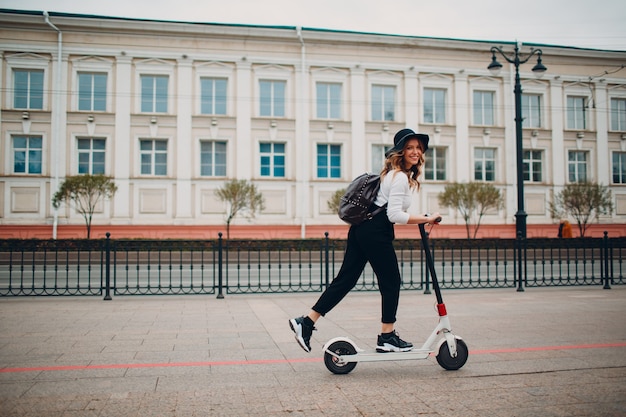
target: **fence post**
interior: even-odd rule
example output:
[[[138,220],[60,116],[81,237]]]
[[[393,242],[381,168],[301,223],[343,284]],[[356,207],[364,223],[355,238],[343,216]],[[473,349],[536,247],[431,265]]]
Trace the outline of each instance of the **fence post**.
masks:
[[[611,274],[609,272],[609,247],[608,232],[604,230],[603,249],[604,264],[603,273],[604,271],[603,277],[605,282],[603,289],[611,289],[609,282],[609,278]]]
[[[108,232],[106,233],[105,248],[105,295],[104,300],[112,300],[110,293],[110,238],[111,234]]]
[[[525,256],[525,252],[523,249],[523,238],[522,233],[520,230],[517,235],[516,241],[517,247],[517,261],[518,271],[517,269],[518,277],[518,285],[517,292],[524,292],[523,283],[524,273],[525,267],[523,270],[522,265],[524,264]]]
[[[329,284],[330,267],[329,262],[329,234],[330,233],[326,232],[324,234],[325,238],[324,251],[324,266],[325,288],[328,288]]]
[[[223,290],[223,241],[222,237],[223,235],[220,231],[218,234],[218,292],[217,299],[224,299]]]

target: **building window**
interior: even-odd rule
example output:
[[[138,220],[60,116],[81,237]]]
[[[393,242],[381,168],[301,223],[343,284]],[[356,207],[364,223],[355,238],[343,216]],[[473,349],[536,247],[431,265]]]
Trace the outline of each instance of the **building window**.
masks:
[[[201,91],[201,114],[225,115],[227,113],[226,109],[227,103],[227,79],[221,78],[212,78],[204,77],[200,79]]]
[[[317,178],[341,178],[341,145],[321,144],[317,144]]]
[[[490,91],[473,91],[473,124],[479,126],[494,126],[494,92]]]
[[[168,109],[168,88],[169,76],[141,75],[141,112],[148,113],[167,113]]]
[[[14,108],[19,109],[43,109],[43,98],[44,76],[44,70],[31,70],[21,69],[19,70],[14,70]]]
[[[42,174],[42,137],[38,136],[13,136],[13,145],[14,167],[13,172],[17,174]]]
[[[538,128],[542,127],[541,116],[541,96],[536,94],[522,94],[521,101],[522,99],[522,115],[523,119],[522,126],[526,128]]]
[[[616,131],[626,131],[626,99],[622,98],[611,98],[611,130]]]
[[[105,139],[100,139],[86,138],[77,140],[78,152],[78,174],[105,174]]]
[[[535,150],[523,150],[523,180],[529,182],[542,182],[542,156],[543,152]]]
[[[317,117],[319,119],[341,119],[341,103],[342,85],[338,83],[331,83],[319,82],[316,83]]]
[[[395,86],[381,85],[372,85],[372,98],[371,113],[372,121],[395,121]]]
[[[425,180],[446,181],[446,148],[442,147],[434,147],[429,149],[429,155],[425,158],[424,175]]]
[[[481,181],[491,182],[495,181],[495,168],[496,164],[495,157],[495,149],[487,148],[476,148],[474,154],[474,180]]]
[[[275,143],[267,142],[265,143],[260,143],[260,175],[266,177],[285,177],[285,143]]]
[[[574,183],[579,182],[583,182],[587,181],[587,152],[583,151],[569,151],[568,156],[568,178],[569,182]]]
[[[446,106],[446,89],[440,89],[424,88],[424,98],[423,102],[424,107],[424,111],[423,115],[424,119],[424,123],[431,123],[442,124],[446,123],[446,116],[445,112]]]
[[[392,145],[372,145],[372,153],[371,168],[371,172],[376,173],[380,173],[383,169],[385,158],[385,152],[392,148]]]
[[[586,112],[585,97],[581,97],[567,96],[567,129],[586,129]]]
[[[286,89],[286,81],[266,80],[262,80],[259,82],[260,94],[260,116],[281,117],[285,117]]]
[[[626,152],[614,152],[612,155],[612,175],[614,184],[626,184]]]
[[[167,175],[167,140],[140,140],[141,175],[157,175],[162,176]]]
[[[107,73],[78,73],[78,111],[106,111],[107,78]]]
[[[201,176],[226,176],[226,142],[222,141],[202,141],[200,144],[200,160]]]

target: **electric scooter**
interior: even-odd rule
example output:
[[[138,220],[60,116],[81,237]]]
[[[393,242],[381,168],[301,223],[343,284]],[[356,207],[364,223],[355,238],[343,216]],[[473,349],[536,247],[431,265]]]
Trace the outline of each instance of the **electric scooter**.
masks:
[[[335,374],[347,374],[355,368],[358,362],[409,360],[427,359],[431,353],[438,352],[436,359],[440,366],[447,370],[458,370],[466,363],[469,354],[467,346],[462,338],[452,333],[450,321],[442,297],[428,240],[428,235],[423,224],[419,224],[419,228],[424,252],[437,302],[437,310],[439,317],[439,322],[428,338],[420,348],[405,352],[386,352],[382,353],[366,351],[360,348],[350,339],[346,337],[337,337],[330,340],[323,346],[324,356],[324,362],[328,370]],[[442,218],[437,218],[434,223],[439,223]]]

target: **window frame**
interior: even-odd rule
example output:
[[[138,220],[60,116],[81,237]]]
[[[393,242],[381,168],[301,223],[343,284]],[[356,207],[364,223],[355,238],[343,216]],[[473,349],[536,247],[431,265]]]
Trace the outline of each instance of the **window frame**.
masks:
[[[262,65],[253,67],[255,100],[253,105],[255,117],[265,118],[286,119],[291,118],[294,113],[292,96],[293,70],[291,67],[285,67],[271,64],[273,65]],[[283,117],[274,115],[270,116],[261,115],[261,89],[260,82],[264,81],[285,82],[284,113]]]
[[[496,103],[496,91],[493,90],[476,88],[472,90],[472,124],[475,126],[496,126],[496,113],[495,109]],[[489,109],[485,109],[484,96],[489,93],[491,97],[491,106]],[[491,122],[486,124],[485,119],[486,118],[485,114],[487,110],[490,114]],[[477,123],[477,111],[478,107],[480,110],[480,123]],[[477,104],[476,95],[478,92],[481,96],[481,102]]]
[[[9,55],[5,56],[6,64],[6,85],[11,87],[5,96],[5,102],[6,108],[11,109],[27,111],[32,110],[38,110],[49,111],[49,105],[49,66],[50,58],[48,57],[30,53],[18,53],[20,54]],[[18,108],[14,107],[15,101],[15,70],[43,71],[43,84],[42,109],[28,108],[30,109]]]
[[[522,125],[523,128],[528,128],[537,129],[544,128],[543,115],[545,105],[543,104],[544,98],[543,93],[529,92],[527,93],[522,93],[521,99]],[[532,98],[537,98],[536,110],[530,105],[534,104],[529,100]],[[536,121],[530,117],[536,114],[537,121]],[[525,103],[525,99],[529,99],[528,104]]]
[[[79,175],[87,174],[92,175],[103,174],[104,176],[107,172],[107,147],[108,141],[106,137],[86,136],[75,136],[75,146],[76,168],[75,172]],[[94,172],[94,154],[103,154],[102,172]],[[88,172],[80,172],[81,162],[81,154],[86,154],[89,156],[88,167]],[[104,142],[104,147],[101,149],[94,149],[93,145],[95,140]],[[79,146],[81,141],[85,141],[88,140],[90,145],[89,149],[81,149]]]
[[[44,175],[45,169],[44,163],[45,145],[45,141],[43,135],[19,133],[21,134],[11,134],[10,137],[11,155],[12,169],[11,171],[12,175],[39,176]],[[16,164],[18,160],[15,155],[19,151],[24,153],[24,171],[20,172],[16,171]],[[31,157],[34,152],[38,153],[39,159],[38,163],[39,167],[39,172],[30,172],[31,163]],[[26,148],[16,148],[15,140],[18,138],[22,138],[26,139]],[[31,139],[39,139],[41,148],[31,147]]]
[[[424,124],[437,125],[447,125],[448,117],[447,111],[449,90],[447,87],[437,86],[424,86],[422,93],[422,120]],[[428,101],[427,96],[433,97],[432,110],[432,120],[427,120],[426,114]],[[438,92],[443,92],[443,103],[438,105],[435,101],[433,95]],[[439,120],[437,116],[443,114],[443,120]],[[435,110],[439,107],[439,111]],[[432,94],[427,94],[432,91]]]
[[[385,152],[393,148],[393,144],[382,144],[376,143],[371,145],[371,157],[370,161],[371,167],[371,172],[377,173],[381,172],[384,166],[385,156],[384,157]]]
[[[578,149],[574,150],[568,150],[567,155],[567,183],[575,183],[584,181],[588,181],[590,179],[589,175],[590,169],[589,164],[590,156],[590,152],[587,150],[581,150]],[[584,155],[584,161],[576,160],[571,160],[571,154]],[[581,178],[580,171],[579,167],[584,166],[584,178]],[[574,168],[574,172],[572,172],[572,167]],[[572,180],[572,174],[574,177]]]
[[[626,132],[626,97],[617,96],[609,98],[610,126],[610,130],[616,132]],[[618,103],[617,108],[614,109],[613,103]],[[621,109],[620,106],[620,102],[621,104]]]
[[[336,82],[324,80],[315,80],[315,118],[322,120],[342,120],[343,110],[343,101],[344,87],[342,82]],[[333,98],[331,92],[331,86],[338,86],[339,94],[338,98]],[[325,91],[325,96],[320,98],[320,86],[326,86]],[[320,115],[321,105],[323,108],[325,115]],[[336,117],[334,113],[338,113]]]
[[[170,166],[170,160],[169,140],[162,138],[145,138],[143,137],[138,139],[138,150],[139,162],[138,164],[139,176],[144,177],[168,177]],[[142,156],[150,154],[150,173],[144,173],[143,168],[144,164]],[[152,144],[151,148],[148,152],[142,149],[142,142],[151,142]],[[165,166],[165,174],[156,173],[156,165]],[[157,164],[156,157],[158,155],[162,155],[165,154],[165,162]],[[165,150],[155,148],[157,143],[165,143]]]
[[[486,147],[483,146],[479,147],[475,147],[473,154],[473,180],[488,183],[495,183],[497,180],[497,160],[498,162],[497,148],[493,147]],[[477,164],[479,161],[482,163],[482,167],[480,171],[481,175],[480,179],[476,179],[477,169]],[[484,155],[485,151],[493,151],[493,158],[489,159]],[[490,160],[493,164],[493,170],[488,170],[486,166]],[[482,151],[483,153],[482,157],[478,160],[476,153],[478,151]],[[487,176],[488,171],[493,173],[493,178],[488,180]]]
[[[175,84],[176,82],[174,68],[176,67],[171,62],[158,59],[148,59],[139,62],[135,62],[135,85],[134,89],[135,95],[135,110],[137,114],[151,115],[167,115],[177,111],[174,100]],[[167,97],[166,101],[167,105],[167,112],[146,112],[142,111],[142,76],[166,76],[168,80]]]
[[[613,151],[611,155],[611,183],[617,185],[626,185],[626,151]],[[619,159],[617,160],[618,164],[617,171],[616,168],[616,155]],[[615,181],[616,175],[619,177],[620,181]]]
[[[108,59],[91,57],[82,57],[72,61],[71,86],[72,84],[71,99],[71,108],[75,111],[81,112],[98,113],[111,112],[113,107],[113,87],[112,83],[113,77],[113,61]],[[80,110],[80,94],[79,75],[84,73],[97,74],[106,74],[105,103],[105,110],[94,110],[92,100],[92,110]]]
[[[204,178],[223,178],[228,176],[228,141],[224,139],[200,139],[198,144],[199,164],[199,177]],[[216,145],[224,145],[224,163],[222,164],[216,162],[216,156],[221,153],[216,151]],[[203,163],[203,155],[206,153],[210,153],[212,163],[208,164]],[[208,165],[211,170],[210,174],[203,173],[203,167]],[[211,148],[210,152],[203,150],[204,145],[206,145],[211,143]],[[224,174],[216,173],[218,166],[223,166]]]
[[[398,102],[397,95],[398,89],[396,85],[383,83],[372,83],[370,86],[370,120],[377,122],[390,122],[397,121],[397,114]],[[390,90],[393,94],[393,100],[391,101],[393,108],[391,118],[388,118],[387,110],[386,106],[391,103],[386,98],[387,95],[383,92]],[[374,89],[379,87],[381,90],[381,103],[375,103],[375,98]],[[375,106],[379,105],[381,114],[375,114]]]
[[[544,165],[545,165],[543,161],[545,152],[539,149],[523,149],[523,158],[522,156],[523,164],[522,162],[523,181],[529,183],[544,183]],[[535,169],[538,165],[539,169],[539,174],[540,178],[538,180],[534,180],[536,171]],[[539,156],[539,159],[534,158],[538,152]],[[525,155],[528,151],[528,157]]]
[[[278,178],[283,179],[287,177],[287,143],[283,141],[261,140],[258,142],[259,160],[259,169],[258,174],[260,178]],[[262,148],[266,145],[269,145],[269,150],[264,152]],[[282,153],[276,149],[278,146],[282,146]],[[269,172],[265,175],[263,171],[266,168]],[[267,159],[268,163],[264,163],[264,159]],[[282,169],[282,176],[278,171]],[[282,164],[279,162],[282,157]]]
[[[588,115],[587,109],[589,100],[587,96],[570,94],[566,96],[566,118],[565,125],[567,130],[587,130],[588,121],[587,123]],[[582,122],[582,126],[578,125]]]
[[[404,101],[403,81],[404,74],[402,73],[384,70],[386,71],[375,71],[367,72],[367,83],[366,98],[368,105],[366,119],[372,122],[384,123],[401,121],[404,117],[402,104]],[[375,120],[373,116],[373,105],[374,101],[373,96],[373,87],[375,86],[394,87],[393,116],[393,120],[388,120],[382,112],[382,120]],[[380,111],[384,111],[383,107]]]
[[[316,173],[315,178],[320,179],[342,179],[342,157],[343,145],[336,143],[320,143],[322,142],[316,144],[316,158],[315,167]],[[320,155],[320,150],[323,145],[327,152],[325,155],[327,162],[324,167],[320,165],[320,159],[323,155]],[[338,164],[334,165],[332,164],[333,158],[338,158]],[[338,152],[333,154],[333,148],[337,148]],[[326,175],[320,175],[324,170]]]
[[[429,148],[423,172],[424,179],[428,181],[441,182],[447,181],[448,173],[448,165],[447,161],[449,148],[446,146],[434,146]],[[437,174],[443,172],[443,179]],[[432,178],[429,178],[429,170],[432,174]],[[443,163],[443,168],[438,167]],[[443,155],[437,155],[442,152],[443,152]]]

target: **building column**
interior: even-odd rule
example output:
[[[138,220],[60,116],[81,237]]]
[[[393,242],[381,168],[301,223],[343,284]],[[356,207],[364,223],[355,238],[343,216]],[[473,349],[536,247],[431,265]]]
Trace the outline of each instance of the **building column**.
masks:
[[[351,166],[351,172],[345,172],[344,175],[347,175],[349,180],[366,171],[367,161],[366,162],[365,135],[365,126],[367,110],[367,101],[365,92],[367,88],[364,69],[357,65],[351,69],[351,88],[350,86],[351,95],[350,99],[351,111],[350,117],[351,125],[350,152],[343,151],[346,158],[350,158],[350,164],[345,166]]]
[[[240,179],[248,179],[252,178],[252,167],[255,165],[251,159],[258,153],[252,150],[251,129],[252,107],[256,103],[251,103],[251,99],[254,95],[254,90],[251,84],[251,64],[246,60],[237,61],[236,72],[236,112],[236,136],[230,140],[228,145],[229,165],[234,162],[234,167],[228,169],[228,177]]]
[[[132,217],[130,209],[133,199],[130,188],[130,170],[133,145],[135,138],[131,138],[131,123],[132,103],[131,80],[132,74],[131,67],[132,59],[124,54],[116,57],[115,94],[115,133],[112,146],[109,146],[110,152],[112,175],[118,190],[113,200],[112,222],[128,223]]]
[[[550,98],[551,106],[550,110],[552,138],[551,139],[551,164],[552,172],[552,182],[554,189],[554,193],[559,192],[561,187],[565,184],[566,178],[566,168],[565,164],[567,159],[567,152],[564,152],[564,137],[563,133],[564,125],[564,114],[563,110],[565,105],[563,99],[563,84],[561,80],[552,80],[550,83]]]
[[[609,130],[608,121],[610,113],[610,107],[607,92],[606,83],[600,82],[595,85],[594,113],[595,119],[595,128],[597,133],[596,158],[596,163],[597,183],[607,186],[610,185],[611,175],[611,157],[608,144],[608,132]]]
[[[406,125],[408,127],[414,129],[414,131],[419,132],[419,115],[418,92],[418,75],[416,70],[412,66],[412,69],[404,71],[405,83],[405,90],[404,94],[405,98],[404,106]]]
[[[199,159],[194,151],[194,144],[191,136],[192,112],[193,104],[190,98],[194,96],[193,91],[193,75],[191,61],[189,58],[179,58],[177,64],[177,123],[175,143],[176,155],[176,163],[175,216],[176,219],[188,219],[192,217],[193,199],[191,184],[192,167],[198,165]]]
[[[469,99],[468,77],[465,73],[455,74],[454,81],[454,92],[456,100],[455,109],[455,113],[456,137],[454,150],[456,163],[454,167],[456,171],[455,175],[456,181],[463,182],[470,182],[474,179],[472,170],[473,164],[473,159],[471,156],[469,142],[469,111],[465,110],[470,108]],[[434,145],[438,145],[439,134],[435,134],[436,141]]]
[[[301,61],[299,66],[296,66],[295,80],[296,84],[296,92],[295,108],[296,112],[295,129],[295,135],[293,143],[295,153],[292,154],[296,157],[292,160],[296,163],[296,187],[295,191],[296,203],[295,210],[296,222],[300,221],[301,231],[301,238],[306,238],[306,224],[312,211],[310,205],[311,198],[310,171],[311,158],[299,158],[300,155],[310,155],[314,150],[313,145],[310,140],[310,96],[308,67],[306,63],[305,46],[302,42],[301,51]]]

